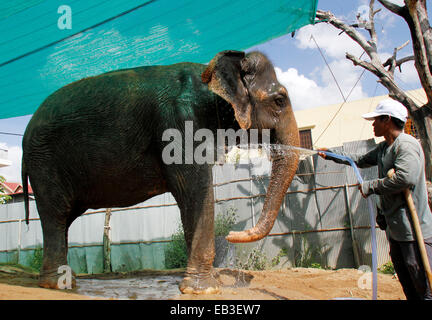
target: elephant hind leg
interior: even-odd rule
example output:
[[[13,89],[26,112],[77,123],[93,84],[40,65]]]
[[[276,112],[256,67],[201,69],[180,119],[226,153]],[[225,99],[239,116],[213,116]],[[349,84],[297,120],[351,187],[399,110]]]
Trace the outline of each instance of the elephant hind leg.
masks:
[[[42,267],[40,271],[39,286],[46,288],[58,288],[58,271],[60,266],[67,265],[67,224],[62,222],[54,218],[48,217],[43,219],[41,217],[43,236],[43,260]]]
[[[74,214],[69,210],[62,211],[62,214],[51,214],[55,209],[38,205],[39,214],[41,218],[42,229],[43,233],[43,260],[39,280],[39,286],[46,288],[60,289],[59,284],[59,280],[65,273],[58,269],[62,266],[67,266],[68,238],[68,230],[75,217],[79,216],[80,214]],[[71,284],[73,288],[76,284],[74,274],[71,272]],[[42,210],[39,209],[41,206]]]

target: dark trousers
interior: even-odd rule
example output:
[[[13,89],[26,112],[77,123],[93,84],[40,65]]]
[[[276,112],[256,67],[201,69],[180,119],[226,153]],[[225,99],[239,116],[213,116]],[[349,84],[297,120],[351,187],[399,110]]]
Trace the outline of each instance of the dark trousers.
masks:
[[[389,240],[390,246],[390,253],[391,259],[407,300],[432,300],[431,288],[430,288],[422,261],[418,245],[416,241],[396,241],[390,238]],[[432,268],[432,238],[425,239],[425,245],[429,262]]]

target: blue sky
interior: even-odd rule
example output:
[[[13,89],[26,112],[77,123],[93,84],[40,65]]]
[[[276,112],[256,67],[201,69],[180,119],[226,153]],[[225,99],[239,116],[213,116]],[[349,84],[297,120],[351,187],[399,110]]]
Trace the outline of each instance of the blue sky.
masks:
[[[388,94],[385,88],[376,81],[376,77],[365,71],[359,83],[355,85],[364,70],[359,67],[355,67],[344,57],[347,51],[358,56],[362,53],[361,49],[344,34],[338,35],[339,31],[324,23],[307,26],[297,31],[294,37],[287,35],[246,50],[258,50],[265,53],[274,64],[279,80],[287,87],[295,110],[305,109],[342,102],[343,100],[338,88],[320,54],[315,43],[310,37],[313,36],[321,49],[345,96],[352,90],[352,94],[348,100],[356,100],[372,96]],[[376,28],[378,36],[378,47],[384,60],[392,54],[394,48],[402,45],[405,41],[410,40],[409,31],[404,21],[383,8],[381,12],[376,16]],[[318,0],[318,9],[332,12],[341,19],[354,23],[357,12],[363,13],[367,8],[369,1],[365,0]],[[0,134],[0,146],[6,146],[9,150],[9,159],[13,162],[12,166],[0,169],[0,173],[9,181],[20,181],[21,145],[21,137]],[[403,65],[402,73],[396,73],[396,81],[405,90],[421,88],[412,62]],[[0,132],[23,134],[26,126],[32,116],[25,116],[16,118],[0,119]],[[410,55],[412,51],[411,43],[398,53],[398,57]],[[430,9],[432,0],[426,0]],[[376,8],[380,8],[379,3],[375,3]],[[397,3],[402,0],[392,0]]]

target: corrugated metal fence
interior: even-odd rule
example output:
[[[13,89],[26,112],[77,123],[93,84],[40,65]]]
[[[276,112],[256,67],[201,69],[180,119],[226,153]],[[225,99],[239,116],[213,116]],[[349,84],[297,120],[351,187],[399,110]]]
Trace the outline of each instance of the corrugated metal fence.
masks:
[[[330,268],[348,268],[371,264],[371,246],[369,216],[366,202],[358,191],[356,179],[352,168],[313,156],[301,161],[298,171],[288,191],[270,235],[259,242],[233,245],[236,257],[240,261],[250,258],[250,253],[259,248],[260,255],[268,261],[267,267],[320,266]],[[174,199],[169,192],[130,208],[113,209],[109,225],[104,227],[105,210],[88,211],[74,222],[69,231],[69,245],[68,262],[76,273],[100,273],[104,271],[103,242],[104,228],[109,227],[111,240],[111,271],[127,271],[143,269],[163,269],[165,247],[180,224],[180,215]],[[238,218],[234,229],[239,230],[251,227],[259,220],[269,179],[271,163],[264,159],[251,159],[248,163],[230,164],[214,167],[215,214],[222,213],[232,208],[236,210]],[[31,201],[30,226],[25,225],[23,203],[0,205],[0,262],[18,262],[24,265],[30,265],[36,248],[42,246],[42,232],[35,204]],[[384,233],[377,228],[378,256],[378,266],[389,261],[388,246]],[[375,142],[371,140],[348,143],[338,149],[348,151],[363,152],[374,146]],[[376,168],[360,170],[366,180],[377,176]]]

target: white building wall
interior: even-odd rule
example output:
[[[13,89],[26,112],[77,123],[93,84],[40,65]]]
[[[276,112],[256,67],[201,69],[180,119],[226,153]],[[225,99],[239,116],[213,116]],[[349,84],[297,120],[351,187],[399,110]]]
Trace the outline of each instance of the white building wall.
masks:
[[[343,143],[374,138],[372,125],[372,121],[364,120],[360,115],[370,112],[374,110],[379,101],[388,98],[388,95],[384,95],[370,98],[325,106],[310,109],[295,111],[295,115],[299,129],[311,129],[313,148],[342,146]],[[423,89],[418,89],[406,92],[412,99],[420,104],[428,102]],[[375,142],[379,142],[383,140],[382,138],[375,138]]]
[[[0,167],[3,167],[11,165],[11,163],[8,159],[8,150],[6,148],[2,147],[0,147]]]

